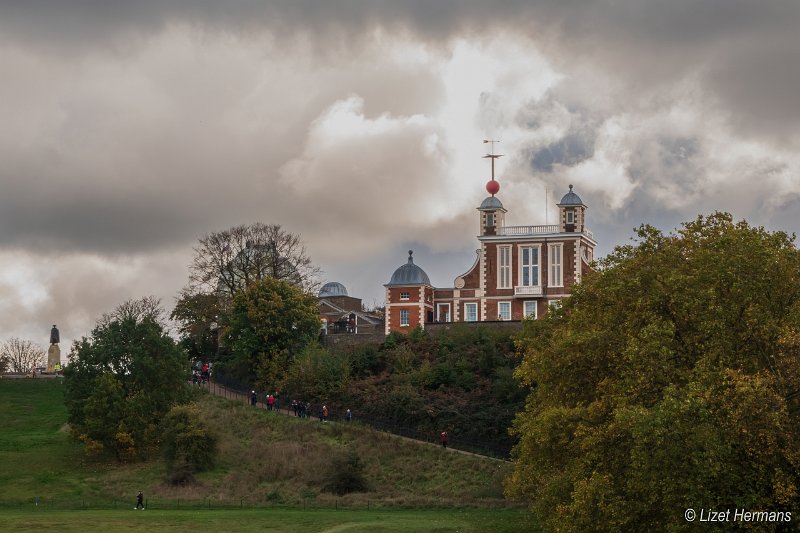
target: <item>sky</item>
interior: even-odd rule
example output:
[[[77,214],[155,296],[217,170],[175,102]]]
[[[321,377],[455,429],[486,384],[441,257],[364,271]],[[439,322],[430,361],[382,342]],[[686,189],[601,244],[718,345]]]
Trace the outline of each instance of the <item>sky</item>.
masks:
[[[700,215],[724,210],[755,225],[791,233],[800,230],[800,3],[792,0],[599,0],[595,1],[343,0],[118,0],[0,0],[0,342],[14,336],[47,346],[51,324],[59,324],[64,357],[72,340],[89,334],[97,319],[128,299],[155,295],[169,312],[186,283],[194,245],[205,234],[252,222],[274,223],[302,236],[312,261],[324,271],[320,282],[339,281],[369,306],[383,304],[384,286],[410,249],[435,286],[447,287],[473,264],[477,246],[478,212],[490,174],[483,139],[498,139],[497,179],[510,226],[554,222],[555,205],[571,184],[587,206],[587,223],[598,243],[597,258],[630,241],[634,229],[645,222],[667,232]]]

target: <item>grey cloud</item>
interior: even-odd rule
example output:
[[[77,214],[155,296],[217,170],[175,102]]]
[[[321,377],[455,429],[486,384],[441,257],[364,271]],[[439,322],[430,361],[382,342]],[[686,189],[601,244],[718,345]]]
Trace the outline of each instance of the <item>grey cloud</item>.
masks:
[[[587,135],[572,133],[567,135],[558,141],[538,150],[532,155],[531,162],[531,166],[534,171],[543,172],[551,172],[554,165],[563,165],[572,166],[592,157],[594,153],[594,138],[591,132]]]
[[[640,92],[687,77],[696,77],[716,93],[718,103],[732,113],[736,127],[774,134],[774,125],[786,136],[800,117],[795,88],[800,80],[800,42],[794,36],[800,20],[800,4],[791,0],[702,2],[679,0],[667,2],[633,0],[584,2],[556,0],[531,2],[522,0],[489,2],[456,0],[364,1],[327,2],[292,0],[261,2],[246,0],[224,2],[188,0],[166,2],[154,0],[99,2],[88,0],[70,2],[52,1],[7,2],[0,7],[0,39],[29,46],[49,47],[53,53],[67,53],[71,47],[116,55],[130,53],[130,43],[140,43],[172,26],[187,25],[241,40],[271,34],[275,44],[290,50],[305,42],[320,56],[346,56],[362,46],[377,26],[397,35],[406,33],[439,46],[454,36],[473,36],[512,32],[537,41],[557,63],[569,69],[569,63],[584,61],[612,71],[631,91]]]

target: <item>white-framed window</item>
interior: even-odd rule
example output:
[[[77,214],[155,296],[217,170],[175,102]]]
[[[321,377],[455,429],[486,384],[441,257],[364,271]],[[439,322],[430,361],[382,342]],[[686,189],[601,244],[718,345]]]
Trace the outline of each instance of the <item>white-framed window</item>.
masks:
[[[574,211],[572,210],[567,210],[566,213],[566,223],[569,224],[573,224],[574,222]]]
[[[525,317],[535,319],[537,318],[537,301],[524,301],[524,311]]]
[[[562,252],[563,248],[562,244],[550,244],[548,247],[549,271],[549,286],[554,287],[559,287],[563,286]]]
[[[524,246],[520,248],[520,266],[519,285],[524,286],[536,286],[540,285],[540,255],[538,246]]]
[[[511,302],[498,302],[498,319],[505,321],[511,320]]]
[[[410,293],[405,291],[400,293],[400,299],[403,300],[409,300],[410,298]]]
[[[486,213],[486,226],[489,227],[493,227],[495,224],[494,214],[492,213]]]
[[[548,307],[552,309],[559,309],[561,306],[561,300],[559,299],[555,299],[553,300],[549,300],[548,303]]]
[[[403,310],[400,310],[400,326],[409,326],[409,311],[405,309],[401,309]]]
[[[478,309],[477,311],[478,303],[464,303],[464,320],[470,322],[478,321]]]
[[[450,313],[450,303],[443,304],[439,303],[441,304],[437,304],[437,318],[438,322],[451,322]]]
[[[500,246],[498,249],[498,288],[504,289],[505,288],[511,288],[511,246]]]

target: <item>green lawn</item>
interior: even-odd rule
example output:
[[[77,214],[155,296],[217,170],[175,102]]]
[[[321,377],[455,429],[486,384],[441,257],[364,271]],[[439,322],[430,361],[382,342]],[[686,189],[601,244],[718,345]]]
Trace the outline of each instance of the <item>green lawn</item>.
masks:
[[[289,533],[332,532],[342,533],[353,532],[375,533],[382,532],[484,532],[501,533],[533,530],[526,522],[526,516],[521,510],[393,510],[389,511],[345,510],[192,510],[156,510],[136,511],[131,508],[123,510],[57,511],[10,510],[0,511],[0,522],[7,531],[38,531],[47,530],[63,532],[104,531],[165,531],[169,530],[245,532],[254,531],[277,531]]]
[[[84,492],[84,482],[75,478],[76,465],[80,465],[82,458],[80,448],[70,440],[63,429],[66,418],[66,412],[63,402],[63,386],[60,379],[1,379],[0,384],[0,467],[0,500],[4,501],[24,499],[33,495],[44,497],[82,496]]]

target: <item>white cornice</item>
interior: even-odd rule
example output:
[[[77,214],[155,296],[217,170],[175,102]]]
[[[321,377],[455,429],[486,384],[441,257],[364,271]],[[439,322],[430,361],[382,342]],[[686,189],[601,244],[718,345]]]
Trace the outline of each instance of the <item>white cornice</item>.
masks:
[[[582,233],[563,232],[558,233],[512,236],[478,236],[477,239],[482,242],[517,244],[525,242],[539,242],[556,238],[563,240],[584,240],[596,246],[597,242]]]

